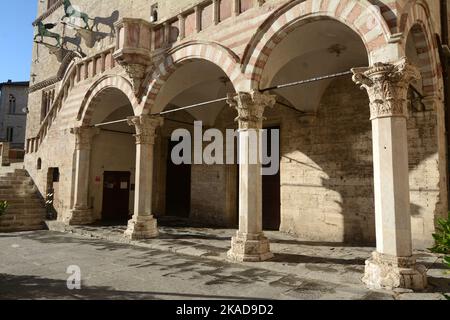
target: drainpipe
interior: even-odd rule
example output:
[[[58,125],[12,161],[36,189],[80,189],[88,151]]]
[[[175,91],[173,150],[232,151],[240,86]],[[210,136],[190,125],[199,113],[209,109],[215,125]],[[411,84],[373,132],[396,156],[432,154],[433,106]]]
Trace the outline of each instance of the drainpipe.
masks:
[[[450,178],[450,159],[449,155],[450,145],[450,80],[450,62],[449,39],[449,29],[447,13],[448,7],[447,0],[440,0],[441,24],[441,38],[438,37],[439,45],[439,49],[443,72],[444,88],[444,99],[445,119],[446,125],[447,147],[447,153],[446,157],[447,163],[447,177]],[[450,203],[450,192],[447,192],[448,196],[448,203]],[[449,181],[447,181],[447,190],[449,190]]]

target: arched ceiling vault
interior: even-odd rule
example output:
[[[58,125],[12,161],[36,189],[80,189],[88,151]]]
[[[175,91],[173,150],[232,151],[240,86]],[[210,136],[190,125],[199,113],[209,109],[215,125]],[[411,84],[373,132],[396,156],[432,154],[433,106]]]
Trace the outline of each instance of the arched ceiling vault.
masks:
[[[270,56],[263,73],[261,84],[262,89],[268,87],[340,72],[347,71],[354,67],[367,66],[368,62],[367,51],[360,37],[351,29],[338,21],[327,19],[312,22],[302,26],[293,31],[277,45]],[[299,110],[306,112],[316,112],[323,94],[333,79],[277,90],[277,94],[282,96]]]

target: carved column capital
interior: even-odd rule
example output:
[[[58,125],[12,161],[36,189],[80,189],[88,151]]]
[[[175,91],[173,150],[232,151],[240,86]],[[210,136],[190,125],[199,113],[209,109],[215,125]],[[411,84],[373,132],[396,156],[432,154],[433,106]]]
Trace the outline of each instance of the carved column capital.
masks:
[[[128,117],[128,125],[135,127],[136,132],[135,136],[136,140],[136,144],[147,144],[154,145],[156,136],[156,129],[164,124],[164,119],[159,116],[146,115],[142,115],[140,116]]]
[[[98,128],[88,127],[75,127],[70,129],[70,133],[75,135],[76,150],[90,150],[91,148],[92,142],[92,138],[99,133],[99,129]]]
[[[275,105],[276,101],[275,96],[261,93],[258,91],[253,91],[249,92],[240,92],[236,94],[232,94],[228,95],[227,103],[233,108],[237,109],[238,117],[234,120],[239,122],[239,129],[261,129],[263,124],[264,116],[263,118],[264,111],[267,107],[271,108]]]
[[[389,117],[407,117],[407,97],[409,85],[412,81],[420,79],[420,71],[408,61],[407,58],[403,58],[394,63],[375,63],[373,67],[357,68],[352,69],[353,74],[353,81],[367,91],[370,99],[371,120],[378,118]]]

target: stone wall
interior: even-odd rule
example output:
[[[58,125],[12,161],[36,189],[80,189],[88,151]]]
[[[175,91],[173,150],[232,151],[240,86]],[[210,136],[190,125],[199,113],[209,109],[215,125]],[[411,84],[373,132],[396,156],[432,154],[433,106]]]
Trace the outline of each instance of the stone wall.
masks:
[[[91,165],[89,191],[91,205],[93,209],[95,219],[102,220],[102,211],[104,176],[104,171],[110,171],[131,172],[131,184],[135,183],[135,158],[136,151],[135,138],[130,134],[125,134],[103,131],[101,131],[99,135],[95,136],[93,140],[91,155]],[[129,211],[132,215],[134,206],[134,191],[131,190],[129,200]]]
[[[295,234],[302,238],[319,241],[373,242],[375,238],[373,192],[373,180],[371,130],[369,118],[368,97],[353,84],[350,79],[334,81],[324,94],[317,114],[308,114],[302,115],[280,106],[271,112],[269,118],[281,117],[281,152],[282,156],[281,169],[281,230]]]
[[[267,115],[267,124],[281,124],[281,230],[298,235],[301,238],[320,241],[340,241],[360,243],[375,243],[371,125],[369,118],[368,98],[364,91],[360,91],[350,80],[335,80],[329,87],[323,97],[317,114],[301,115],[279,105]],[[438,149],[438,133],[437,112],[432,110],[416,111],[411,110],[408,125],[412,224],[414,245],[417,248],[427,248],[432,242],[432,235],[436,217],[445,215],[446,210],[445,201],[441,201],[441,197],[446,197],[446,179],[440,173]]]
[[[25,158],[25,166],[30,175],[33,179],[39,191],[44,198],[46,196],[48,185],[48,178],[49,168],[58,168],[60,174],[60,178],[58,183],[54,185],[56,193],[55,202],[55,208],[58,213],[58,220],[62,220],[69,214],[73,204],[73,192],[72,188],[74,173],[74,154],[75,140],[73,135],[67,130],[61,130],[56,125],[49,133],[46,140],[41,145],[38,152],[31,154],[27,154]],[[38,159],[42,159],[42,164],[41,169],[38,169],[37,164]]]

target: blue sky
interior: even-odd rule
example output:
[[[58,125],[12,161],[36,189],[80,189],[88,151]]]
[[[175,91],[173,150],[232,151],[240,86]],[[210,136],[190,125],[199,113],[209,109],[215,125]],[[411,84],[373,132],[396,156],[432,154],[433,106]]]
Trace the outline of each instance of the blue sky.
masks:
[[[4,82],[11,78],[14,81],[29,81],[34,30],[31,23],[35,20],[37,12],[37,4],[38,0],[14,0],[12,1],[2,1],[2,8],[0,12],[0,82]]]

